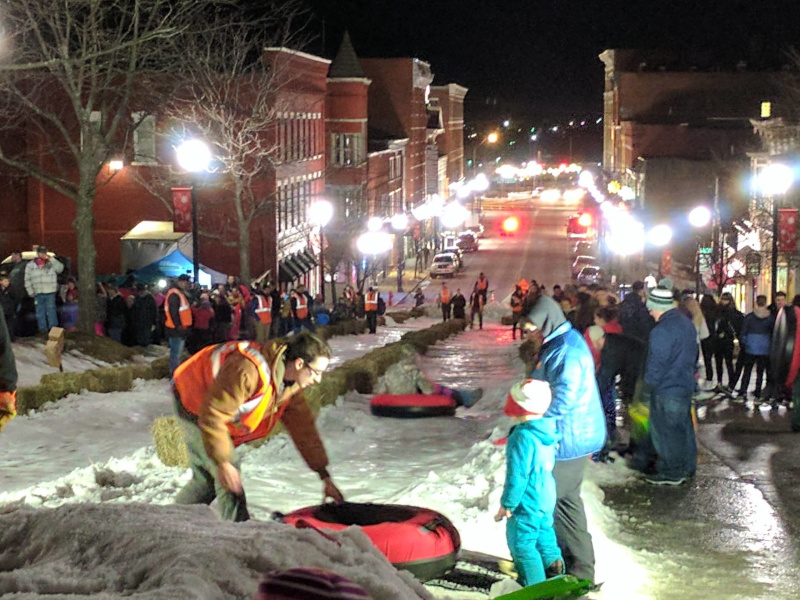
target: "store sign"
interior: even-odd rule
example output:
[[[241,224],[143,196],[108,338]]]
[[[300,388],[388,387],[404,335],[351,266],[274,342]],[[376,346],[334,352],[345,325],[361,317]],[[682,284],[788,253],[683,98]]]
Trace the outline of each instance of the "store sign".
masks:
[[[756,277],[760,275],[762,267],[762,258],[760,254],[755,252],[750,252],[745,256],[746,274],[749,276]]]
[[[698,250],[698,269],[701,273],[710,272],[712,265],[712,248],[708,247],[700,247]]]

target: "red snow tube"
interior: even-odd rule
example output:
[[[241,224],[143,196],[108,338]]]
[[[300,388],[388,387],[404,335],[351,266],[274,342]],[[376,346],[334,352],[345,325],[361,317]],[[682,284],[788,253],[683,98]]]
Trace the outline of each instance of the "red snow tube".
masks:
[[[283,522],[299,528],[312,527],[317,529],[338,531],[354,525],[360,526],[375,546],[397,569],[410,571],[421,582],[441,576],[455,566],[460,548],[460,536],[453,524],[444,516],[433,510],[411,506],[352,503],[340,504],[325,504],[304,508],[279,517]]]
[[[404,395],[380,394],[373,397],[370,404],[372,414],[376,416],[404,418],[413,418],[447,416],[455,416],[456,408],[456,401],[449,396],[441,395],[410,394]]]

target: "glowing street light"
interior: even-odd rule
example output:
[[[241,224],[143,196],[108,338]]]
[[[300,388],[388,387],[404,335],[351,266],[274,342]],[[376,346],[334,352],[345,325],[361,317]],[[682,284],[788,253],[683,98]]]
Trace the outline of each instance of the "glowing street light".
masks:
[[[194,174],[207,170],[212,158],[209,146],[200,139],[191,139],[183,142],[176,149],[176,157],[179,165],[188,172]],[[199,242],[197,218],[197,211],[196,182],[193,176],[190,194],[191,202],[192,229],[193,281],[197,284],[199,273]]]
[[[689,212],[688,218],[691,225],[698,228],[705,227],[711,220],[711,212],[706,206],[698,206]]]
[[[383,226],[383,219],[376,216],[374,216],[369,219],[367,223],[367,227],[368,231],[372,232],[376,232],[380,230]]]
[[[650,243],[656,246],[665,246],[670,243],[673,233],[671,228],[665,224],[660,224],[655,226],[649,231],[648,236]]]
[[[440,217],[441,222],[444,227],[448,229],[457,229],[465,222],[469,215],[469,212],[459,202],[455,201],[445,206]]]
[[[488,134],[485,141],[488,143],[492,144],[496,143],[499,139],[499,133],[493,131]]]
[[[392,228],[396,231],[404,231],[408,227],[409,223],[409,219],[407,215],[403,213],[398,213],[391,218],[391,224]]]
[[[324,254],[325,239],[324,236],[324,229],[332,219],[334,211],[333,205],[329,200],[319,199],[312,203],[309,207],[309,215],[311,223],[320,228],[320,285],[323,304],[325,301],[325,277]]]
[[[358,237],[356,244],[359,252],[365,255],[378,255],[392,250],[392,235],[385,232],[373,231],[369,231]]]

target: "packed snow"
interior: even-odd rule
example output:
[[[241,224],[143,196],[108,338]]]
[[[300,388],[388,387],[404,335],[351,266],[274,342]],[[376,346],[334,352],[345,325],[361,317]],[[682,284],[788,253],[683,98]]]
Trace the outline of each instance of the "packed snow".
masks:
[[[164,466],[155,455],[149,431],[153,418],[173,412],[167,381],[139,382],[131,392],[107,394],[83,393],[65,399],[33,415],[16,418],[0,436],[0,452],[4,457],[0,503],[0,595],[11,598],[250,598],[262,573],[292,566],[311,566],[334,570],[360,583],[377,600],[425,598],[476,600],[516,589],[511,579],[497,584],[490,595],[420,585],[407,573],[398,573],[372,546],[358,527],[334,534],[335,543],[310,530],[297,530],[270,520],[272,513],[291,511],[322,502],[322,487],[317,476],[308,470],[286,434],[275,436],[259,447],[246,449],[241,468],[253,521],[241,524],[221,523],[212,508],[172,506],[173,496],[189,478],[189,471]],[[504,448],[492,442],[506,435],[510,422],[501,414],[507,391],[524,373],[508,328],[487,322],[483,331],[471,330],[436,345],[420,362],[428,376],[449,386],[485,388],[484,398],[471,409],[459,408],[455,418],[405,420],[376,418],[369,413],[369,397],[352,392],[321,411],[317,424],[330,456],[332,476],[348,501],[419,505],[444,513],[459,529],[464,549],[508,557],[504,524],[494,522],[504,479]],[[597,557],[597,580],[605,583],[593,598],[705,598],[685,583],[668,595],[683,567],[678,556],[666,561],[632,545],[623,515],[605,505],[601,485],[633,485],[637,477],[619,461],[610,465],[589,464],[583,490]],[[399,338],[405,330],[432,325],[433,319],[418,319],[396,327],[379,329],[379,334],[332,338],[336,364]]]

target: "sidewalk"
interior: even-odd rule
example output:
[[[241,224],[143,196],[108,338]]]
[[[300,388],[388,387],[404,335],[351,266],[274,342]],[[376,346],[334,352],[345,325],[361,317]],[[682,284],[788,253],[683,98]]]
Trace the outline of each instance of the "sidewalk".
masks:
[[[423,288],[427,286],[425,283],[428,279],[428,267],[424,266],[422,269],[417,271],[416,278],[414,269],[416,264],[416,258],[408,258],[405,262],[405,267],[403,271],[402,286],[403,291],[398,292],[397,268],[388,271],[386,277],[379,282],[377,288],[386,301],[388,309],[390,305],[389,298],[389,293],[392,293],[392,298],[391,307],[400,304],[407,307],[413,306],[413,295],[418,285],[422,284]]]

